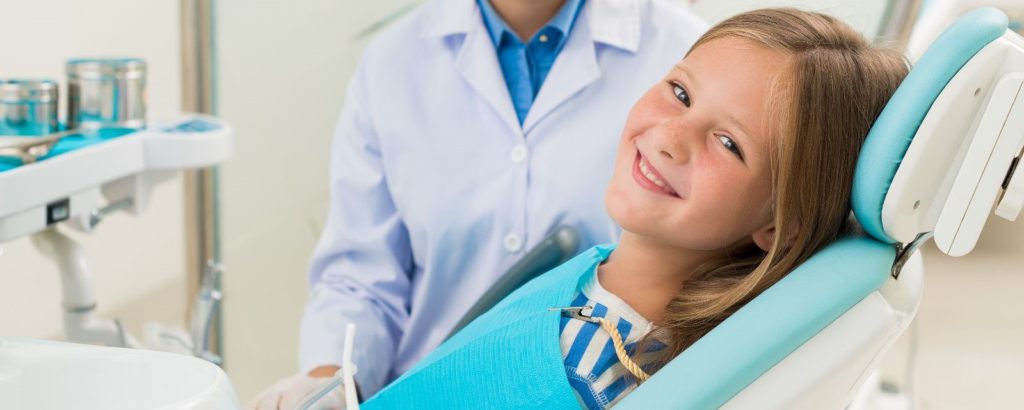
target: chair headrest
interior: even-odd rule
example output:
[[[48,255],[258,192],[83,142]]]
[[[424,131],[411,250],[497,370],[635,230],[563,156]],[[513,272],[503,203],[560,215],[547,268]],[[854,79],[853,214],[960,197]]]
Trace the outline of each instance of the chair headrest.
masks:
[[[921,124],[939,95],[954,76],[986,45],[1002,36],[1006,31],[1009,23],[1006,14],[994,8],[980,8],[962,16],[939,37],[925,53],[898,88],[873,125],[861,150],[856,167],[851,200],[854,213],[866,232],[881,242],[896,243],[896,239],[887,234],[883,224],[882,209],[894,177]]]

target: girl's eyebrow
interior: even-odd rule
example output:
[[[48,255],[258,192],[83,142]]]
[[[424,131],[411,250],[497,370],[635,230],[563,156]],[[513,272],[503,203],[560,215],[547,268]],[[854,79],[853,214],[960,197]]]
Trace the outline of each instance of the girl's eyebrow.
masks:
[[[690,83],[696,83],[695,77],[690,69],[681,61],[674,65],[672,71],[676,71],[680,72],[688,79]]]
[[[731,113],[726,112],[726,116],[728,121],[737,127],[745,139],[749,138],[750,134],[746,129],[743,124]]]
[[[739,120],[730,112],[726,112],[725,115],[727,122],[731,124],[738,129],[740,135],[733,135],[734,138],[739,138],[742,145],[742,150],[745,158],[760,157],[757,151],[760,147],[758,143]]]

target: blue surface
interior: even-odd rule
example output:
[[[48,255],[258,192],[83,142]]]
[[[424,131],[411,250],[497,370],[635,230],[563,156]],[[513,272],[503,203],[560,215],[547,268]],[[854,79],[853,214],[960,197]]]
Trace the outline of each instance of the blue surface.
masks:
[[[42,161],[76,150],[139,131],[138,129],[124,128],[107,128],[96,131],[84,132],[67,136],[59,141],[47,155],[37,160],[37,162]],[[4,172],[18,167],[22,165],[20,159],[4,157],[0,157],[0,172]]]
[[[897,90],[870,130],[858,160],[852,191],[852,206],[857,219],[867,232],[878,240],[888,243],[896,243],[884,232],[881,213],[885,198],[897,169],[921,123],[940,92],[966,62],[987,44],[1003,35],[1008,26],[1008,17],[996,8],[981,8],[966,14],[960,18],[938,38],[924,54]]]
[[[606,259],[613,249],[614,245],[598,245],[522,286],[453,336],[400,377],[360,406],[364,410],[387,409],[554,409],[579,410],[579,405],[567,378],[559,340],[561,313],[548,308],[569,305],[584,282],[589,280],[597,265]]]
[[[217,123],[201,119],[193,119],[188,121],[165,128],[162,132],[173,133],[192,133],[213,131],[222,127]]]
[[[867,237],[853,237],[838,241],[818,253],[730,317],[677,357],[617,405],[615,409],[710,409],[719,407],[880,286],[887,280],[895,255],[895,248]]]

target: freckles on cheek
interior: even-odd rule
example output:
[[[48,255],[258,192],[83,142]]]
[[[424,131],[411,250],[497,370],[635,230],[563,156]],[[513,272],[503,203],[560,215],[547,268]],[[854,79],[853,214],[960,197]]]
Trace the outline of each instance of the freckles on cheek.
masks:
[[[760,182],[732,173],[724,173],[713,180],[708,188],[710,195],[718,200],[716,206],[720,206],[722,211],[727,211],[735,215],[746,214],[753,214],[755,209],[760,209],[768,197],[766,193],[770,192],[762,186]]]

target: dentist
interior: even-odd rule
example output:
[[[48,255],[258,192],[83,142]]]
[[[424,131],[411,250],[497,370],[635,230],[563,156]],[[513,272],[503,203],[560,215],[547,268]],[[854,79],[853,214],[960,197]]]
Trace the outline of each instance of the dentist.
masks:
[[[613,167],[617,140],[630,106],[673,64],[678,61],[707,26],[689,12],[662,0],[433,0],[391,25],[367,47],[349,86],[331,149],[331,204],[327,221],[310,266],[311,293],[300,330],[300,374],[279,381],[254,401],[258,408],[291,408],[341,364],[345,324],[358,325],[353,358],[357,368],[356,383],[363,398],[371,396],[440,344],[457,321],[496,279],[559,224],[570,224],[579,231],[582,249],[617,239],[618,229],[603,210],[603,193]],[[341,407],[342,400],[334,394],[323,407]]]

